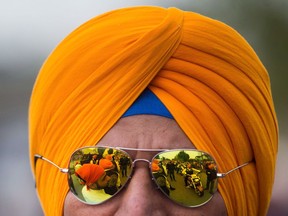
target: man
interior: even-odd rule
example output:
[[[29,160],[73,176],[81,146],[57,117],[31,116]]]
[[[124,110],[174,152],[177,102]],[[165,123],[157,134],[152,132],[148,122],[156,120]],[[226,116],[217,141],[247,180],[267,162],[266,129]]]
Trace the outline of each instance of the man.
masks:
[[[173,161],[169,161],[166,165],[168,172],[169,178],[170,176],[171,181],[174,181],[172,180],[176,181],[175,174],[175,165]]]
[[[75,172],[75,175],[82,180],[86,187],[83,187],[82,192],[82,196],[83,194],[84,198],[88,203],[93,201],[94,202],[98,200],[100,201],[106,198],[108,198],[112,195],[106,194],[104,189],[107,187],[110,180],[110,178],[106,173],[103,167],[99,165],[91,164],[85,164]]]
[[[217,172],[213,163],[207,163],[206,166],[206,170],[207,180],[205,190],[209,190],[210,193],[213,193],[214,189],[214,184],[217,177]]]
[[[130,162],[128,158],[124,156],[122,158],[121,156],[119,163],[122,177],[125,177],[123,176],[127,177],[127,170],[129,165],[130,167]]]
[[[278,129],[268,73],[250,45],[232,28],[220,22],[196,13],[169,8],[143,6],[139,7],[125,8],[109,12],[94,18],[79,27],[63,40],[46,61],[39,74],[31,97],[29,121],[31,162],[36,181],[37,190],[45,215],[96,215],[201,215],[266,215],[272,193],[277,152]],[[44,160],[34,163],[34,155],[40,155],[53,161],[57,166],[65,167],[74,151],[82,146],[101,146],[158,149],[182,149],[193,148],[207,152],[214,158],[221,173],[238,168],[219,182],[218,191],[206,202],[195,208],[184,207],[173,202],[156,190],[145,162],[151,160],[153,153],[136,152],[132,156],[138,160],[133,176],[126,187],[112,198],[101,204],[92,206],[80,202],[69,190],[66,176]],[[136,107],[136,111],[131,115],[125,113]],[[176,185],[175,193],[180,191]]]

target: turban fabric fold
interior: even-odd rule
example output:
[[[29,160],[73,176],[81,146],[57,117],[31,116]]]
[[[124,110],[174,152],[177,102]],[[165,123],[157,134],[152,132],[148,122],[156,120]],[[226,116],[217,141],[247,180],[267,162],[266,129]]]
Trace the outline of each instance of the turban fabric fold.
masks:
[[[68,191],[67,176],[54,167],[44,161],[39,160],[34,171],[33,157],[36,153],[44,156],[62,167],[66,167],[73,151],[79,147],[95,145],[117,121],[141,93],[144,89],[149,88],[164,104],[185,133],[197,148],[208,152],[217,160],[219,172],[225,172],[248,161],[252,161],[249,165],[233,172],[219,181],[219,190],[224,200],[229,215],[266,215],[270,200],[274,176],[278,137],[278,129],[271,91],[268,73],[251,47],[235,30],[219,21],[191,12],[187,12],[174,8],[166,8],[143,6],[119,9],[96,17],[83,24],[64,39],[54,50],[43,65],[37,78],[31,98],[29,114],[29,130],[31,163],[35,177],[38,193],[45,215],[61,215],[65,198]]]

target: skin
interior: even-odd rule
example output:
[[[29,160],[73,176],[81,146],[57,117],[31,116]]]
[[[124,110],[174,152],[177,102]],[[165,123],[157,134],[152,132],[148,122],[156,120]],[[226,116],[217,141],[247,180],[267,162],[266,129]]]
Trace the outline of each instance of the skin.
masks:
[[[105,172],[95,183],[90,186],[90,188],[95,190],[99,189],[103,189],[108,185],[110,178],[108,175],[107,176]]]
[[[144,215],[158,216],[165,215],[197,216],[202,215],[212,215],[214,216],[227,215],[226,208],[223,199],[217,191],[211,201],[204,205],[196,208],[189,208],[178,205],[171,201],[157,189],[154,183],[151,179],[148,163],[141,161],[136,163],[133,176],[128,185],[118,194],[107,202],[100,205],[87,205],[77,200],[71,192],[67,194],[64,206],[64,216],[107,215],[135,215],[139,216]],[[138,115],[124,118],[119,120],[102,139],[97,146],[117,146],[135,148],[162,148],[166,149],[177,148],[195,148],[192,143],[174,120],[158,116],[146,115]],[[153,157],[153,153],[149,152],[139,152],[132,155],[133,159],[140,158],[144,158],[149,160]]]

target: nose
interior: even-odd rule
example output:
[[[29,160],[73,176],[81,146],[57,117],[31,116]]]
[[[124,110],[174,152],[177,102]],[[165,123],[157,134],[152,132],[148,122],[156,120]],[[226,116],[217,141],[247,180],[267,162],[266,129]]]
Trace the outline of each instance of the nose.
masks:
[[[110,181],[111,177],[107,175],[105,177],[105,181],[108,182]]]
[[[168,199],[162,195],[153,182],[147,163],[143,162],[137,162],[134,168],[134,172],[131,179],[126,188],[121,195],[121,203],[115,215],[127,215],[125,216],[135,215],[140,216],[145,215],[167,215],[166,208],[167,210],[167,201],[165,206],[165,199]]]

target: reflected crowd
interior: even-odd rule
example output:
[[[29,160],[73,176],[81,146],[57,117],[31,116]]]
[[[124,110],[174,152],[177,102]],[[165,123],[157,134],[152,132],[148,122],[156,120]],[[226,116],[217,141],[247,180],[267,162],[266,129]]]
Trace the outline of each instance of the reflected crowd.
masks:
[[[210,200],[215,192],[217,187],[217,168],[214,160],[209,154],[193,149],[173,150],[160,152],[154,156],[150,163],[151,173],[154,181],[158,187],[166,196],[180,204],[187,206],[197,206]],[[117,193],[128,181],[131,176],[133,165],[133,161],[131,156],[126,151],[107,147],[91,147],[77,150],[72,156],[70,162],[68,180],[72,191],[81,201],[92,204],[98,204],[107,200]]]

